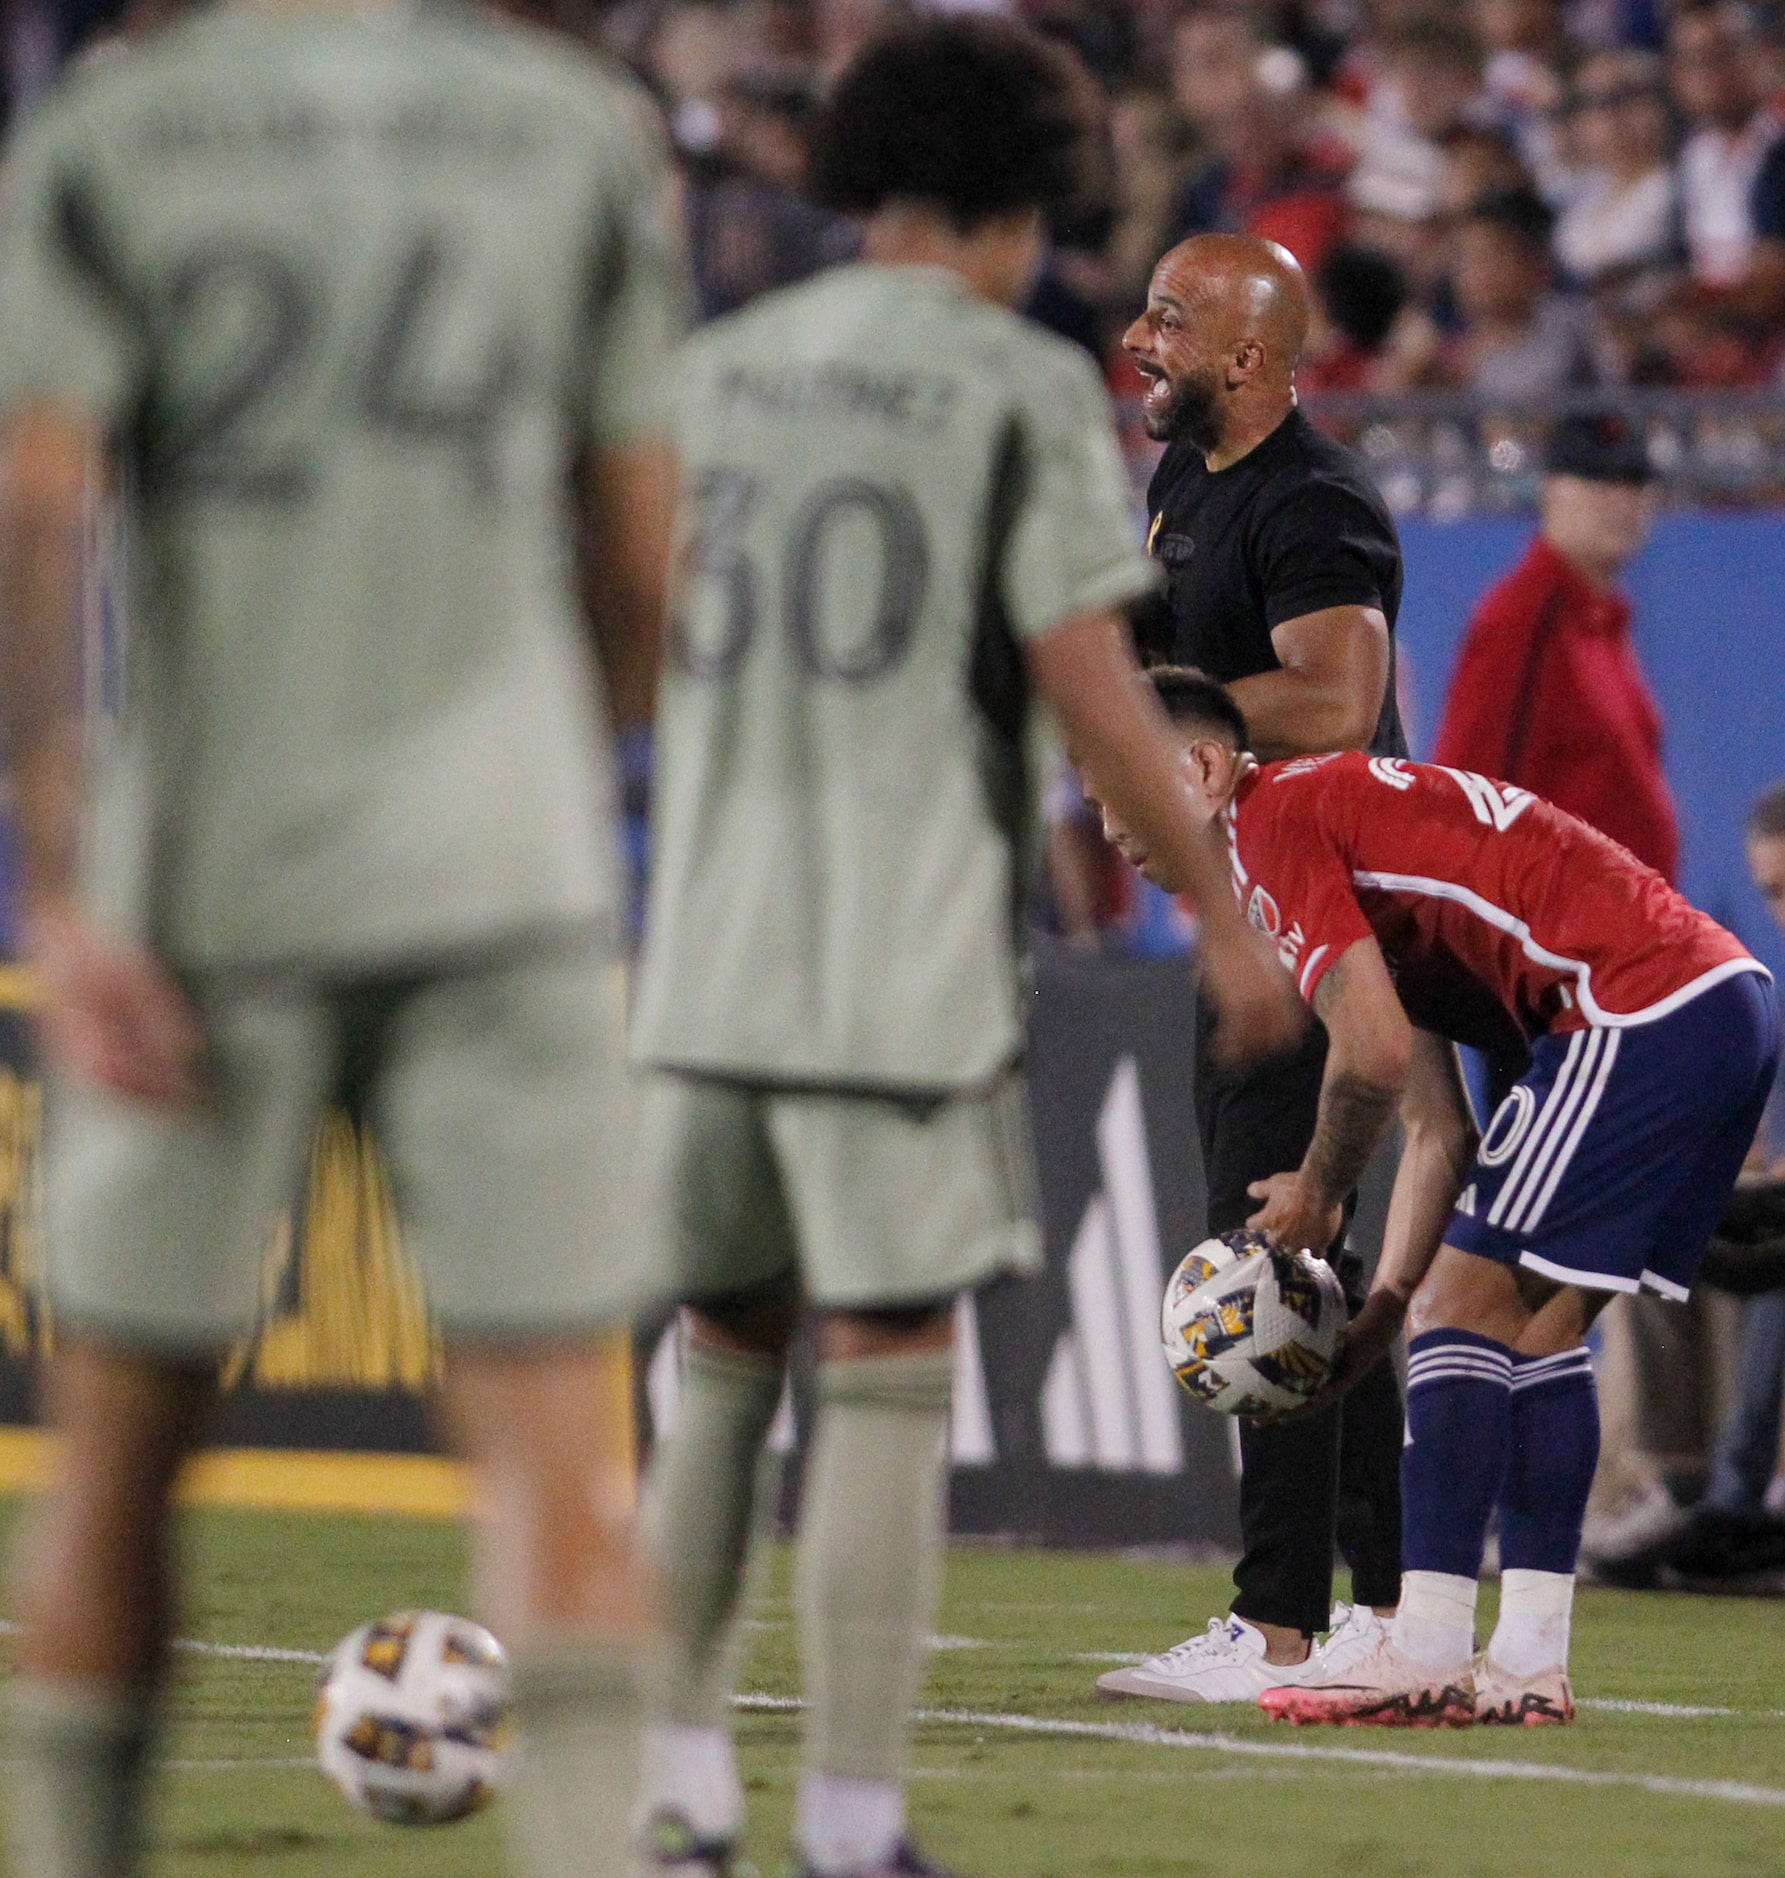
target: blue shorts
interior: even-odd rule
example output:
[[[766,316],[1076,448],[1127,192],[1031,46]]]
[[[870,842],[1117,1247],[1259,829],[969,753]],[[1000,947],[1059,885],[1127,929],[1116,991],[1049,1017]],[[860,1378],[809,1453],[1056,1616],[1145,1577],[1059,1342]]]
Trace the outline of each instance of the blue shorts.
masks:
[[[1757,971],[1726,978],[1665,1017],[1647,1023],[1547,1035],[1534,1042],[1530,1067],[1495,1110],[1445,1236],[1457,1248],[1592,1290],[1635,1292],[1644,1286],[1670,1299],[1686,1298],[1712,1232],[1755,1135],[1775,1074],[1780,1045],[1779,1001],[1771,978]]]

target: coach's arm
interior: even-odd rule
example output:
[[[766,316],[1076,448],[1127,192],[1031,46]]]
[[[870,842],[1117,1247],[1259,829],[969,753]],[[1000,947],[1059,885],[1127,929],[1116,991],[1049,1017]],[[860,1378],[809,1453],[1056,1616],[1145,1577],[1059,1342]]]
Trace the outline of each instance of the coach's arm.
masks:
[[[1368,746],[1378,723],[1390,675],[1390,635],[1386,616],[1379,607],[1352,604],[1329,607],[1284,622],[1271,630],[1272,647],[1282,669],[1233,680],[1228,687],[1246,717],[1255,753],[1264,761]]]

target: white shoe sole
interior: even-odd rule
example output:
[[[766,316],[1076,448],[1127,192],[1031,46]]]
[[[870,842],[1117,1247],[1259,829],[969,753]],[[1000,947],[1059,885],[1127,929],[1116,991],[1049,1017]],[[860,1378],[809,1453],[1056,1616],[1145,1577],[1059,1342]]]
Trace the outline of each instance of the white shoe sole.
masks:
[[[1150,1674],[1142,1668],[1125,1668],[1104,1674],[1096,1680],[1098,1694],[1111,1699],[1135,1698],[1167,1701],[1190,1705],[1252,1705],[1265,1688],[1278,1685],[1264,1684],[1247,1692],[1221,1696],[1210,1696],[1176,1681]]]

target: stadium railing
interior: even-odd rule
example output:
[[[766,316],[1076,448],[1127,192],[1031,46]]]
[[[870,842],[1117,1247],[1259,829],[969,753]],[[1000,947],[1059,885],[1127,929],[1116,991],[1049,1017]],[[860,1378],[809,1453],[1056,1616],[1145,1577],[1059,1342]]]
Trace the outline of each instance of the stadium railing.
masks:
[[[1518,513],[1536,506],[1546,437],[1559,416],[1578,411],[1617,411],[1643,436],[1664,502],[1670,507],[1785,509],[1785,392],[1585,389],[1538,403],[1486,402],[1469,393],[1419,392],[1391,396],[1337,391],[1308,398],[1304,406],[1315,423],[1363,451],[1392,509],[1441,521],[1477,514]]]

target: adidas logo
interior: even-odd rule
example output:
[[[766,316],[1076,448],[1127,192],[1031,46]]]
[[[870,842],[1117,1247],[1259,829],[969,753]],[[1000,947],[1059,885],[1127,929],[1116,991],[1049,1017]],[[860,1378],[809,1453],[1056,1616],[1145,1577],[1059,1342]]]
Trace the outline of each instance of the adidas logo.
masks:
[[[1456,1201],[1454,1210],[1471,1217],[1475,1216],[1477,1209],[1477,1198],[1475,1185],[1472,1183],[1465,1188]]]
[[[1052,1466],[1161,1474],[1181,1473],[1185,1463],[1176,1385],[1159,1351],[1159,1312],[1164,1280],[1138,1070],[1131,1056],[1117,1062],[1096,1128],[1102,1186],[1087,1205],[1066,1265],[1072,1320],[1056,1343],[1043,1383],[1040,1406],[1045,1453]]]

